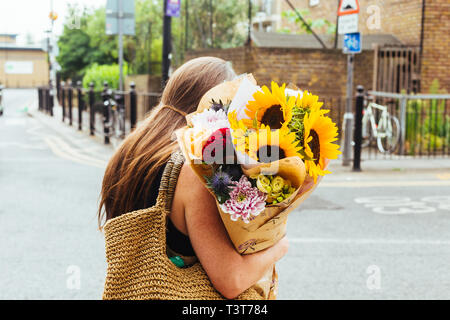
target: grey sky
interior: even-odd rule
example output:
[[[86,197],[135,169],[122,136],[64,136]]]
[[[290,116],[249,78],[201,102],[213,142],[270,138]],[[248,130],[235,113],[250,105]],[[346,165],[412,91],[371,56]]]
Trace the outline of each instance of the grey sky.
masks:
[[[51,0],[0,0],[0,33],[18,34],[18,42],[23,44],[26,40],[26,33],[31,34],[35,41],[38,42],[45,36],[45,30],[49,30],[50,22],[49,16],[51,5]],[[64,20],[67,14],[67,3],[76,3],[80,5],[84,5],[96,8],[106,4],[106,0],[53,0],[53,10],[58,14],[58,18],[55,23],[54,28],[56,35],[61,33]]]

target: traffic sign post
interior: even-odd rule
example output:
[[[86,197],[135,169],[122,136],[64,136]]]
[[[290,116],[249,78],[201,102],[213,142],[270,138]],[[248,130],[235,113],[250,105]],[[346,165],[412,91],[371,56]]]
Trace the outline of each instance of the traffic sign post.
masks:
[[[358,25],[359,21],[358,14],[348,14],[350,15],[346,15],[340,16],[338,18],[338,34],[342,35],[345,34],[350,33],[354,33],[358,31]]]
[[[343,52],[347,54],[347,81],[346,104],[346,111],[344,115],[344,122],[343,165],[348,166],[350,165],[351,153],[352,131],[354,120],[354,116],[352,112],[353,85],[354,63],[355,54],[361,52],[361,40],[360,35],[358,32],[358,16],[360,8],[357,0],[341,0],[338,9],[338,34],[344,34],[344,39]]]
[[[172,32],[171,25],[172,17],[179,17],[181,8],[181,0],[164,0],[163,13],[163,37],[162,60],[162,88],[164,88],[167,82],[169,75],[171,60],[172,43],[171,42]]]
[[[344,34],[343,47],[343,53],[346,54],[356,54],[361,53],[362,49],[361,34],[358,32],[354,33]]]
[[[134,0],[107,0],[106,9],[106,35],[119,35],[119,89],[122,92],[124,88],[123,83],[123,35],[135,35],[135,20],[134,16],[135,12]]]
[[[341,0],[339,5],[338,12],[338,34],[344,35],[342,34],[353,33],[358,32],[358,25],[359,21],[358,16],[360,8],[357,0]]]

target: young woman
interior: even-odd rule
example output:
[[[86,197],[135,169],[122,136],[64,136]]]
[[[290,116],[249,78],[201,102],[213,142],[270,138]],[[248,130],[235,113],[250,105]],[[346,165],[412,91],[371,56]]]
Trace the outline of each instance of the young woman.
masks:
[[[234,72],[226,62],[220,59],[211,57],[202,57],[187,62],[172,74],[162,95],[161,102],[139,128],[130,134],[109,162],[103,181],[99,211],[99,220],[100,226],[105,221],[136,210],[148,208],[155,205],[159,187],[164,168],[171,155],[178,147],[172,136],[175,130],[186,125],[185,115],[194,112],[202,97],[208,90],[224,81],[231,80],[236,76]],[[288,250],[288,242],[285,237],[272,247],[254,254],[242,256],[236,251],[227,234],[216,207],[214,199],[187,164],[181,168],[177,182],[167,226],[167,246],[173,254],[182,257],[187,265],[198,259],[216,290],[226,298],[232,299],[256,283]]]

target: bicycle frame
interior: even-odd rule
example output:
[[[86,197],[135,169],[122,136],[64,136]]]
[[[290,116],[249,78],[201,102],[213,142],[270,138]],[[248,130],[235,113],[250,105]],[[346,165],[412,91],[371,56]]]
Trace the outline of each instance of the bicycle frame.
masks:
[[[388,131],[392,131],[388,120],[389,118],[388,108],[385,106],[379,105],[375,103],[371,102],[368,106],[365,111],[364,117],[369,117],[370,122],[372,131],[374,138],[384,138],[390,136]],[[381,111],[381,116],[377,125],[374,114],[373,109],[377,109]],[[380,127],[383,130],[379,130]]]

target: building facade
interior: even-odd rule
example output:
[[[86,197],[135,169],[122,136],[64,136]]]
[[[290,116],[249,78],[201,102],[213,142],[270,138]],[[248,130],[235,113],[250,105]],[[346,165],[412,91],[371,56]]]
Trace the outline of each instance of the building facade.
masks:
[[[20,46],[15,43],[16,35],[4,34],[0,34],[0,84],[8,88],[28,88],[46,85],[49,83],[49,68],[47,54],[42,48],[34,46]]]
[[[358,22],[359,29],[363,36],[363,43],[365,35],[390,35],[398,39],[402,46],[418,49],[417,75],[413,76],[420,82],[420,91],[426,92],[434,80],[438,80],[441,88],[450,91],[450,77],[448,71],[450,67],[450,2],[446,0],[359,0],[360,11]],[[291,10],[287,0],[253,0],[256,12],[252,27],[257,31],[303,33],[302,28],[287,18],[285,13]],[[340,0],[290,0],[293,6],[301,12],[306,20],[314,21],[319,19],[326,20],[331,23],[337,24],[337,12]],[[313,30],[320,35],[324,35],[326,31],[324,27]],[[415,60],[410,63],[416,65]]]

